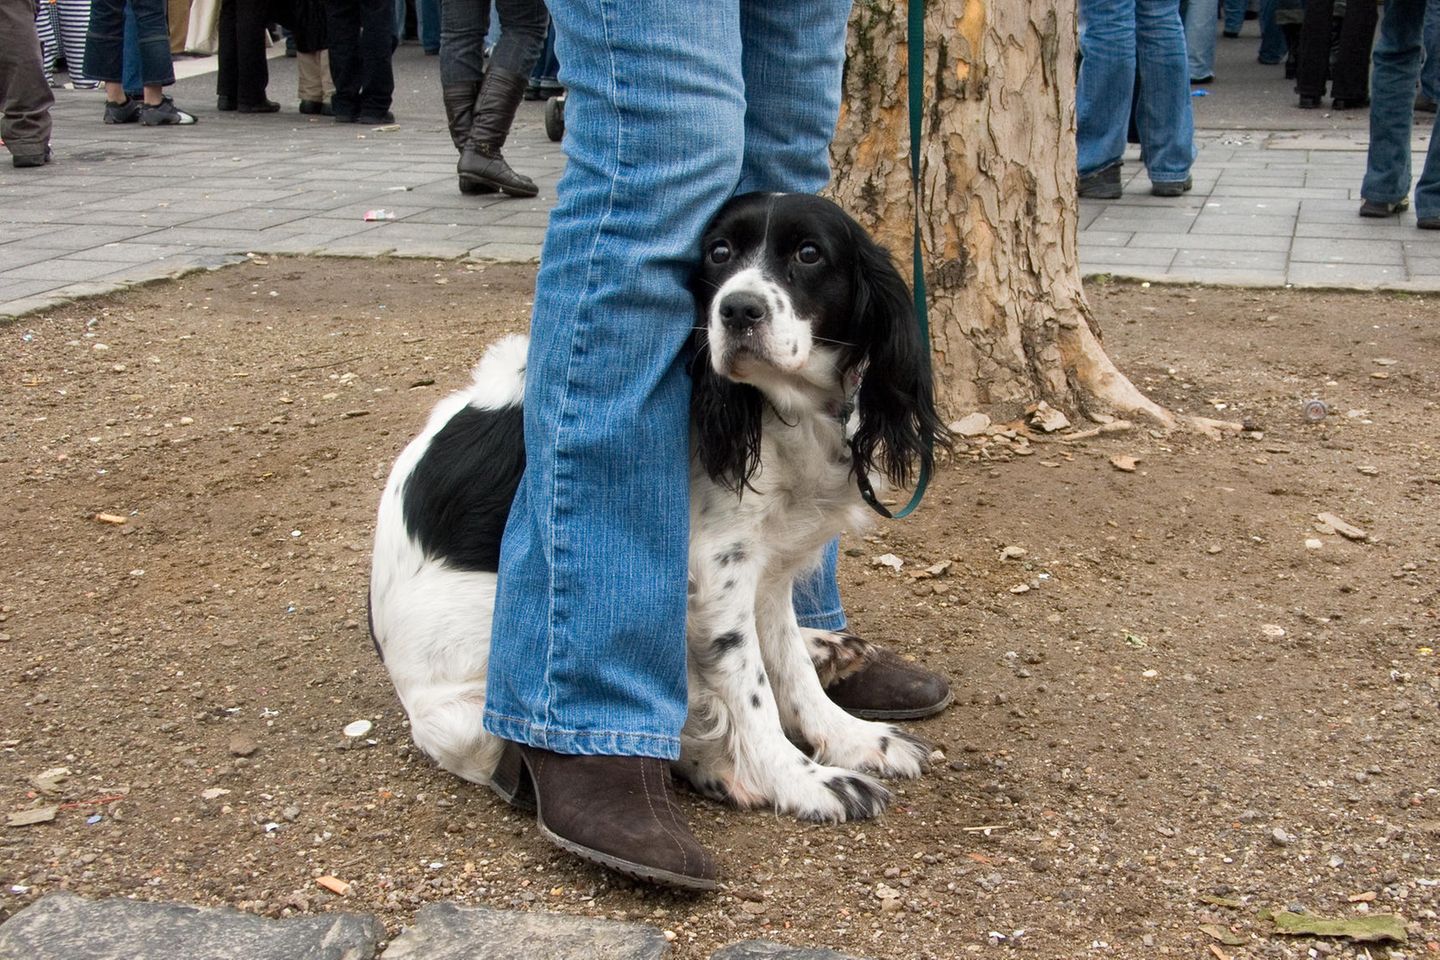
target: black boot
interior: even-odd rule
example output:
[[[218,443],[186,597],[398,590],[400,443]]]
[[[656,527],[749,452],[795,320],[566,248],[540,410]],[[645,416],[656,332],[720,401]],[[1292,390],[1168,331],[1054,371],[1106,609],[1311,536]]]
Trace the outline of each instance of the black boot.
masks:
[[[480,81],[442,84],[442,96],[450,134],[457,151],[463,151],[474,121],[475,108],[482,85]],[[487,185],[469,183],[462,176],[459,180],[459,189],[462,194],[471,195],[494,193],[496,189]]]
[[[528,78],[522,73],[492,67],[487,74],[475,103],[473,125],[457,166],[461,184],[486,185],[514,197],[535,197],[539,189],[532,180],[514,171],[503,158],[501,151],[523,96]]]

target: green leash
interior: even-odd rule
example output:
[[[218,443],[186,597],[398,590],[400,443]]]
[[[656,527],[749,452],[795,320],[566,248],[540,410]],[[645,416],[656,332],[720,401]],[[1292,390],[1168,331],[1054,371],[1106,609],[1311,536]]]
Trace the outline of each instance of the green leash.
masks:
[[[920,225],[920,148],[922,124],[923,94],[924,20],[925,0],[908,0],[908,86],[912,189],[915,196],[916,209],[913,236],[914,305],[928,364],[930,354],[927,303],[923,266]],[[879,501],[867,477],[858,478],[862,497],[876,512],[889,519],[902,519],[908,516],[920,505],[929,482],[929,470],[922,464],[915,489],[909,502],[897,512],[892,513]],[[925,442],[933,454],[933,437],[926,436]]]

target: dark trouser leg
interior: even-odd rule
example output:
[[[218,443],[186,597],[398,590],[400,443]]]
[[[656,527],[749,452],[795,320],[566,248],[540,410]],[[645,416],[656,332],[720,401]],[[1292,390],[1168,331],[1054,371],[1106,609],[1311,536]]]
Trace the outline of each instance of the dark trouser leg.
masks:
[[[241,0],[222,0],[218,20],[217,43],[218,64],[216,89],[217,97],[223,100],[229,100],[232,107],[237,97],[238,90],[237,39],[236,27],[237,21],[237,7]]]
[[[0,110],[4,111],[0,124],[0,135],[14,157],[43,157],[49,143],[51,131],[50,107],[53,103],[53,95],[46,81],[42,64],[40,46],[34,23],[34,8],[30,0],[0,0]]]
[[[1332,97],[1358,105],[1368,98],[1371,53],[1378,19],[1377,4],[1362,2],[1347,3],[1346,13],[1341,31],[1331,90]]]
[[[332,98],[333,111],[336,119],[352,119],[359,113],[359,96],[361,80],[359,37],[360,24],[357,0],[326,0],[327,29],[330,69],[335,88]]]
[[[1303,98],[1319,98],[1325,94],[1330,55],[1330,43],[1333,24],[1333,0],[1306,0],[1304,20],[1300,34],[1300,49],[1296,78],[1296,92]]]
[[[391,57],[396,44],[391,0],[361,0],[359,49],[361,62],[360,113],[368,115],[379,115],[389,110],[392,102],[394,85]]]

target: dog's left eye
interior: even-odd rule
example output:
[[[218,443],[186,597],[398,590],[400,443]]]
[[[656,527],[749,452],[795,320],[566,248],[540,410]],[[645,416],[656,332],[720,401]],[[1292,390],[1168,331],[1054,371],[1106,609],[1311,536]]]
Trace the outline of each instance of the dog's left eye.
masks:
[[[710,248],[708,256],[711,262],[715,264],[724,264],[731,258],[731,249],[729,243],[723,240],[713,243]]]
[[[799,262],[809,265],[817,263],[821,260],[821,252],[818,246],[812,242],[805,242],[800,245],[796,252],[796,257]]]

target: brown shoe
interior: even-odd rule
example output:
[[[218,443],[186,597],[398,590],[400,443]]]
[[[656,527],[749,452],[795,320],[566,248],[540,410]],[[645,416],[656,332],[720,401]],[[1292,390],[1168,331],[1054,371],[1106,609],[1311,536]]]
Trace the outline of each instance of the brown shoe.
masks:
[[[832,701],[853,715],[864,719],[879,720],[912,720],[932,716],[944,710],[953,700],[953,695],[945,678],[939,674],[906,661],[888,649],[877,648],[867,666],[826,688],[826,692]]]
[[[508,742],[490,786],[506,801],[518,807],[536,810],[538,828],[548,840],[578,857],[642,881],[690,890],[709,891],[718,889],[718,865],[691,832],[675,802],[670,786],[668,761],[647,757],[566,755]]]

